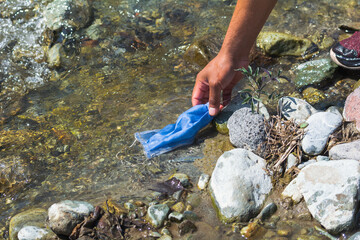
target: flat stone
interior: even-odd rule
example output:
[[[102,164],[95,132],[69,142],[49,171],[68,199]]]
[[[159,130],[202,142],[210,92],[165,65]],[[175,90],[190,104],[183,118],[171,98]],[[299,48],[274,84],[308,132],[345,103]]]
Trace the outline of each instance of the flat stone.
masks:
[[[153,227],[158,228],[162,226],[169,213],[170,209],[166,204],[158,204],[150,206],[147,212],[147,216],[146,217],[149,222]]]
[[[329,58],[325,58],[323,59],[319,59],[306,62],[299,65],[298,65],[294,71],[295,76],[294,81],[295,84],[298,88],[306,86],[312,84],[319,84],[323,82],[323,81],[332,77],[337,67],[337,65]]]
[[[50,228],[57,234],[62,235],[69,236],[75,226],[79,223],[84,220],[84,218],[94,211],[94,207],[90,203],[82,201],[77,201],[65,200],[58,203],[52,204],[48,210],[48,219]]]
[[[227,126],[229,130],[230,142],[235,146],[239,148],[244,148],[254,152],[261,155],[263,151],[263,144],[266,138],[265,125],[265,120],[262,114],[252,113],[251,108],[241,108],[233,113],[233,115],[229,118]]]
[[[279,101],[279,108],[282,115],[283,116],[288,120],[294,120],[295,123],[299,124],[306,121],[310,116],[318,111],[308,103],[305,101],[301,99],[292,97],[282,97]]]
[[[311,155],[317,155],[321,153],[324,149],[327,143],[329,137],[342,123],[342,117],[336,114],[329,112],[318,112],[309,117],[307,120],[308,125],[305,130],[305,134],[302,140],[301,145],[302,148],[305,153]]]
[[[329,156],[331,160],[335,160],[348,159],[356,160],[360,161],[360,140],[356,140],[356,141],[336,145],[329,150]]]
[[[345,121],[355,121],[357,130],[360,131],[360,88],[357,88],[348,96],[345,102],[344,111],[343,109],[343,114]]]
[[[348,230],[355,224],[355,215],[357,211],[359,203],[358,198],[357,199],[360,180],[360,162],[353,160],[335,160],[331,161],[323,161],[312,164],[302,169],[298,175],[286,188],[282,194],[285,197],[290,197],[295,201],[299,201],[299,196],[303,197],[312,216],[324,226],[329,231],[335,234]]]
[[[237,220],[246,222],[251,218],[256,216],[260,211],[266,198],[272,187],[271,179],[264,170],[266,167],[266,161],[252,152],[245,149],[236,149],[225,152],[218,160],[212,175],[210,182],[210,192],[214,202],[220,218],[223,222],[231,222]]]

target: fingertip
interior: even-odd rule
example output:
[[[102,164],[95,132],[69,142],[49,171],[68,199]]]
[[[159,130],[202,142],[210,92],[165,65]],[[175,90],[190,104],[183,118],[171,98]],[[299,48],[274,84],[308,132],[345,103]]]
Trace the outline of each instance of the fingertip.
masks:
[[[220,110],[213,107],[209,107],[209,115],[212,116],[216,116],[218,113],[219,111]]]

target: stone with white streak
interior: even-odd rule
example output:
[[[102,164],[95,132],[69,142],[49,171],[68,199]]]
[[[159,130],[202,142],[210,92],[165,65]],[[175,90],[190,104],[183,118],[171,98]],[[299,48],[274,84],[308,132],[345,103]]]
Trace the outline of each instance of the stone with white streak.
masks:
[[[245,149],[238,148],[224,153],[218,160],[214,170],[212,174],[209,187],[211,195],[213,199],[220,217],[223,222],[231,222],[235,220],[247,221],[251,218],[256,216],[260,211],[268,194],[272,188],[271,178],[265,171],[266,167],[266,163],[264,159]]]
[[[317,220],[329,231],[336,234],[337,233],[348,230],[355,224],[355,216],[359,205],[359,201],[358,197],[359,193],[360,173],[360,162],[353,160],[335,160],[333,161],[323,161],[312,164],[302,169],[298,175],[286,188],[282,194],[285,197],[291,197],[294,201],[298,201],[303,197],[312,216]]]
[[[305,134],[301,143],[302,148],[305,153],[311,155],[317,155],[321,153],[324,149],[327,143],[329,137],[342,123],[342,117],[337,114],[329,112],[318,112],[309,117],[307,120],[308,125],[305,130]]]

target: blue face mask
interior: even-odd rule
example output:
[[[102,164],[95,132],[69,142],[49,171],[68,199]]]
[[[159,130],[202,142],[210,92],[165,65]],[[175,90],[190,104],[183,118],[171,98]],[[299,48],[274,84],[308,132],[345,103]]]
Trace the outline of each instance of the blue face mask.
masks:
[[[170,124],[162,129],[153,130],[135,133],[135,137],[143,146],[146,157],[149,158],[168,152],[174,149],[182,146],[189,145],[193,143],[197,132],[210,123],[213,117],[209,115],[208,104],[201,104],[193,107],[181,114],[178,118],[175,124]]]

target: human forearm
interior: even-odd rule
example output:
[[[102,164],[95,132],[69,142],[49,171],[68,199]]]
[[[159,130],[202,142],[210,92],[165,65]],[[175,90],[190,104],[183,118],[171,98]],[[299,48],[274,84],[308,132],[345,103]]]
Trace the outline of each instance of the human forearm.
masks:
[[[223,43],[221,48],[220,53],[227,55],[235,61],[248,60],[248,56],[251,48],[254,43],[256,38],[258,34],[262,28],[277,1],[278,0],[238,0]]]

